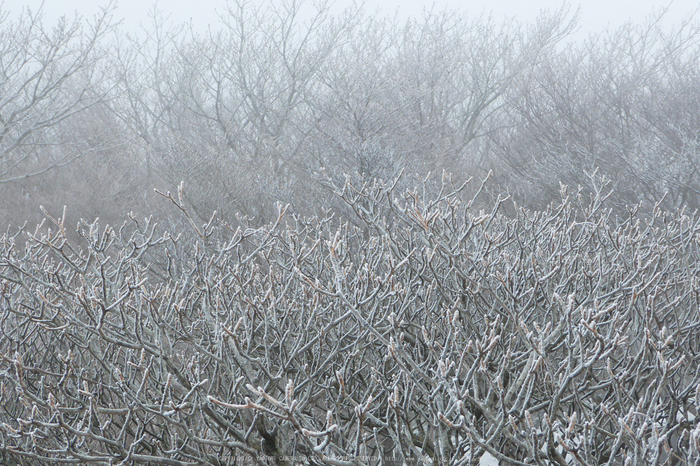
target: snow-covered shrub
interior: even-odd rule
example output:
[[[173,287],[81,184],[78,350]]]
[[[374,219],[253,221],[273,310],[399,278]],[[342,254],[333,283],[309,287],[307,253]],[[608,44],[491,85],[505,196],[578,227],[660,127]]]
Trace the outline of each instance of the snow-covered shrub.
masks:
[[[478,464],[485,452],[507,464],[655,464],[666,460],[691,463],[700,460],[697,414],[700,395],[698,312],[700,219],[694,214],[655,209],[649,218],[613,218],[601,194],[589,203],[563,189],[561,202],[542,211],[502,212],[503,198],[484,211],[446,179],[437,197],[425,197],[422,190],[398,192],[391,182],[336,186],[337,193],[364,223],[359,227],[340,218],[302,218],[282,207],[277,220],[265,228],[235,228],[215,220],[199,226],[178,199],[192,232],[161,232],[154,221],[135,221],[117,230],[83,222],[79,227],[82,243],[69,243],[63,218],[49,218],[49,225],[0,239],[0,456],[4,464],[53,464],[65,461],[86,464]]]

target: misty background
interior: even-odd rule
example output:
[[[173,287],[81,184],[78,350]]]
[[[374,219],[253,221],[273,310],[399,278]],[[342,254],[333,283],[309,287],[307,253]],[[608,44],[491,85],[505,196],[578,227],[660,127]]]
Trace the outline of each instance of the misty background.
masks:
[[[610,28],[617,28],[627,21],[640,23],[664,10],[666,23],[676,23],[684,19],[697,8],[697,3],[689,0],[678,1],[642,0],[617,0],[613,1],[593,0],[565,2],[556,0],[535,0],[531,1],[499,0],[490,1],[486,7],[484,2],[473,0],[403,0],[397,7],[396,2],[384,1],[365,3],[365,10],[371,14],[396,16],[402,21],[423,16],[426,11],[437,11],[451,10],[475,16],[490,15],[497,21],[514,18],[519,21],[532,22],[543,9],[558,9],[567,4],[572,11],[579,10],[578,31],[572,36],[577,40]],[[196,31],[204,32],[208,27],[219,28],[221,20],[220,15],[226,13],[226,0],[203,0],[195,2],[176,0],[153,2],[134,0],[120,0],[117,4],[116,17],[123,21],[124,29],[134,32],[143,26],[148,26],[147,17],[154,7],[160,10],[174,23],[191,22]],[[4,1],[5,8],[15,13],[26,7],[36,11],[42,8],[48,22],[52,23],[62,16],[72,17],[76,15],[88,18],[98,14],[105,2],[89,2],[82,0],[27,0],[27,1]],[[330,7],[336,14],[354,3],[347,0],[335,0]],[[264,2],[257,1],[250,4],[260,4]]]
[[[100,218],[114,225],[132,210],[139,217],[153,213],[169,218],[168,207],[152,190],[173,191],[184,181],[187,201],[203,222],[215,212],[226,218],[245,216],[256,225],[268,222],[280,203],[306,216],[341,209],[329,187],[347,176],[364,182],[401,177],[407,188],[421,179],[449,174],[456,185],[469,178],[490,179],[485,191],[493,199],[507,192],[517,205],[538,209],[560,199],[560,182],[592,194],[596,178],[614,192],[612,202],[621,213],[634,204],[698,207],[700,188],[698,168],[700,28],[689,2],[586,2],[579,5],[554,2],[494,2],[489,12],[475,2],[402,3],[401,7],[359,5],[346,2],[172,2],[157,4],[129,1],[99,4],[65,1],[4,2],[2,6],[3,66],[0,215],[5,225],[39,222],[45,211],[60,213],[66,204],[71,220]]]

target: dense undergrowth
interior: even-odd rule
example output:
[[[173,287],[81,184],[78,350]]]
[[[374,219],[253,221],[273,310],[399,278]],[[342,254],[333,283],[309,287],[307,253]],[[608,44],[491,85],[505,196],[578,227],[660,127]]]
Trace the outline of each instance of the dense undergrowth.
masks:
[[[162,232],[154,220],[132,221],[118,229],[82,222],[73,241],[62,218],[0,238],[0,391],[0,458],[3,464],[321,464],[478,464],[485,451],[507,464],[692,464],[700,461],[700,427],[696,418],[700,397],[698,314],[700,219],[695,213],[649,209],[652,215],[642,218],[631,208],[626,216],[613,217],[602,188],[589,198],[562,188],[562,201],[542,211],[526,211],[501,198],[484,212],[471,200],[480,187],[454,188],[444,178],[442,191],[427,199],[421,190],[399,192],[391,183],[335,186],[352,214],[303,219],[281,206],[277,221],[264,228],[235,227],[215,219],[203,226],[192,220],[182,232]],[[181,197],[173,196],[185,219],[191,219]]]

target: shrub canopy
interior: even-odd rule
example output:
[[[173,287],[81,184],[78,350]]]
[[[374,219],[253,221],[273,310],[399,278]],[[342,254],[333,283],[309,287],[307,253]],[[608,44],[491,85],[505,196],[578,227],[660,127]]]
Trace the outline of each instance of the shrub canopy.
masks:
[[[562,188],[562,201],[540,212],[514,208],[507,215],[502,197],[486,211],[475,208],[474,198],[484,186],[454,188],[445,178],[436,197],[426,197],[421,189],[400,192],[392,183],[335,186],[336,193],[354,214],[305,219],[282,207],[276,221],[264,228],[234,227],[214,219],[202,227],[191,218],[181,198],[170,197],[190,221],[190,231],[163,233],[154,220],[129,222],[118,229],[85,222],[78,225],[79,240],[69,241],[64,214],[31,231],[0,239],[1,334],[0,339],[0,454],[5,464],[260,464],[448,464],[478,464],[485,452],[509,464],[656,464],[662,461],[700,461],[700,428],[695,418],[700,400],[698,295],[700,219],[696,214],[655,209],[649,218],[640,218],[632,208],[625,218],[613,218],[601,187],[589,203]]]

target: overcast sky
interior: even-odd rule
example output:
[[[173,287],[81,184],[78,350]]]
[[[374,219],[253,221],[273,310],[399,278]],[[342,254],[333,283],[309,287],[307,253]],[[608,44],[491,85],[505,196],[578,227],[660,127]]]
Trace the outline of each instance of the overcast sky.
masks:
[[[667,22],[678,22],[699,6],[698,0],[676,0],[672,2],[657,0],[585,0],[568,2],[573,12],[580,5],[580,31],[578,37],[598,32],[609,26],[615,28],[627,21],[641,22],[652,13],[670,5],[667,17]],[[512,17],[525,21],[532,21],[541,9],[555,9],[561,7],[564,2],[556,0],[488,0],[488,7],[483,0],[378,0],[378,2],[367,2],[368,9],[373,9],[378,4],[381,11],[388,14],[398,13],[399,17],[420,16],[425,9],[441,10],[447,8],[469,13],[478,14],[491,12],[496,19]],[[217,12],[223,11],[227,0],[162,0],[158,2],[158,8],[170,15],[170,19],[177,24],[191,20],[197,30],[205,30],[208,24],[216,25],[218,19]],[[45,24],[50,24],[63,15],[72,17],[77,13],[81,16],[90,18],[99,11],[99,6],[107,3],[99,0],[44,0]],[[149,11],[154,6],[151,0],[118,0],[117,17],[124,20],[125,27],[130,30],[136,30],[141,22],[145,22]],[[21,11],[23,7],[29,7],[35,10],[42,4],[42,0],[5,0],[3,9],[13,15]],[[336,8],[340,9],[352,0],[335,0]]]

